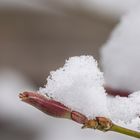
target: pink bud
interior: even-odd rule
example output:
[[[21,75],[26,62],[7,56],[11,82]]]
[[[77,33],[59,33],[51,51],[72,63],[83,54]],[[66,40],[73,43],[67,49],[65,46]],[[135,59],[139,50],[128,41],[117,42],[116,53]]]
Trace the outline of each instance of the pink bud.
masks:
[[[40,93],[25,92],[23,94],[22,92],[19,96],[22,100],[23,101],[37,108],[43,112],[54,117],[70,118],[71,116],[71,110],[62,104],[51,99],[44,95],[38,94]]]
[[[75,111],[71,111],[71,109],[70,109],[59,102],[56,101],[44,95],[39,94],[39,93],[28,92],[24,92],[19,95],[19,96],[21,99],[23,101],[37,108],[43,112],[49,115],[54,117],[65,118],[70,119],[78,123],[83,124],[87,121],[87,118],[83,115],[80,113]]]

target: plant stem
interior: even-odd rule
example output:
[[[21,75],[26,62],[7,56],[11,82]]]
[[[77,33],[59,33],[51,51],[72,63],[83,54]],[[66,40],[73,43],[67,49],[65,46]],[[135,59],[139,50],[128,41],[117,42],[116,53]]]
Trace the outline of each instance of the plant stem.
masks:
[[[113,123],[110,119],[103,117],[97,117],[94,119],[88,120],[84,115],[80,113],[75,111],[71,111],[71,109],[70,109],[59,102],[56,101],[40,94],[31,92],[23,92],[25,93],[21,93],[19,96],[22,100],[23,101],[27,103],[32,105],[45,113],[54,117],[65,118],[70,119],[84,125],[82,128],[88,128],[97,129],[104,132],[111,131],[113,131],[127,135],[138,138],[140,139],[140,132],[135,131],[125,128],[124,128]]]
[[[140,140],[140,132],[139,132],[132,130],[119,126],[115,124],[113,124],[110,130],[111,131],[113,131],[127,135],[137,138],[139,138]]]

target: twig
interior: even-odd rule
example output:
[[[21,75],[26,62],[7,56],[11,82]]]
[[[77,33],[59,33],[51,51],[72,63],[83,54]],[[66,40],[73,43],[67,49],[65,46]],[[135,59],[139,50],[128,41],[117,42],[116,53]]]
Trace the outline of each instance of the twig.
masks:
[[[113,123],[110,119],[103,117],[96,117],[95,119],[89,120],[87,117],[80,113],[76,111],[73,111],[67,107],[60,103],[52,99],[37,93],[29,92],[25,92],[23,93],[22,93],[18,96],[22,99],[21,100],[37,108],[43,112],[51,116],[60,118],[64,118],[72,120],[78,123],[83,124],[83,127],[81,128],[88,128],[97,129],[104,132],[111,131],[112,131],[123,134],[131,136],[136,138],[140,138],[140,132],[135,131],[125,128],[124,128]]]

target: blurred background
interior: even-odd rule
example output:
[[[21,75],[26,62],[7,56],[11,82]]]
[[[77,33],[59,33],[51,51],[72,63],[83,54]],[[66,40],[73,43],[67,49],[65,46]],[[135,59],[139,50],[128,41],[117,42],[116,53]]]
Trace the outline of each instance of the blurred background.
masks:
[[[135,7],[139,1],[137,0],[123,0],[123,4],[121,0],[0,0],[0,85],[1,89],[0,106],[0,140],[61,140],[65,139],[72,140],[89,140],[93,139],[100,140],[105,139],[109,140],[114,139],[123,139],[126,137],[111,133],[104,134],[97,131],[89,130],[81,130],[79,126],[73,122],[52,118],[29,106],[21,102],[18,98],[18,93],[19,93],[25,90],[29,90],[33,91],[38,89],[39,86],[43,86],[46,82],[46,78],[51,70],[54,70],[64,64],[65,59],[77,55],[85,55],[87,54],[92,55],[99,61],[99,49],[107,40],[112,30],[118,23],[122,15],[123,15],[129,10]]]

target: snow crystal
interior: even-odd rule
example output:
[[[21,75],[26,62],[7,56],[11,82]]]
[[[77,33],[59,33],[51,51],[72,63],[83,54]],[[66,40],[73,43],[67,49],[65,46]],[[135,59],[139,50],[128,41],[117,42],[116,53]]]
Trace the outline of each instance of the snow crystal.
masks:
[[[54,99],[62,103],[67,106],[73,110],[77,111],[84,114],[85,115],[89,118],[93,118],[96,116],[108,116],[107,104],[106,95],[105,91],[103,87],[104,81],[102,72],[100,72],[99,68],[98,70],[97,63],[92,56],[82,56],[78,57],[73,57],[66,61],[66,64],[61,68],[55,71],[52,71],[50,76],[49,76],[47,80],[47,84],[45,88],[41,88],[40,91],[41,92],[45,93]]]
[[[101,51],[101,65],[102,63],[105,79],[107,84],[113,88],[131,91],[135,91],[140,90],[140,78],[139,74],[140,68],[140,60],[139,62],[140,56],[140,38],[139,40],[140,34],[140,8],[133,10],[123,17],[121,21],[117,27],[115,29],[112,34],[110,38],[107,42],[103,47]]]

